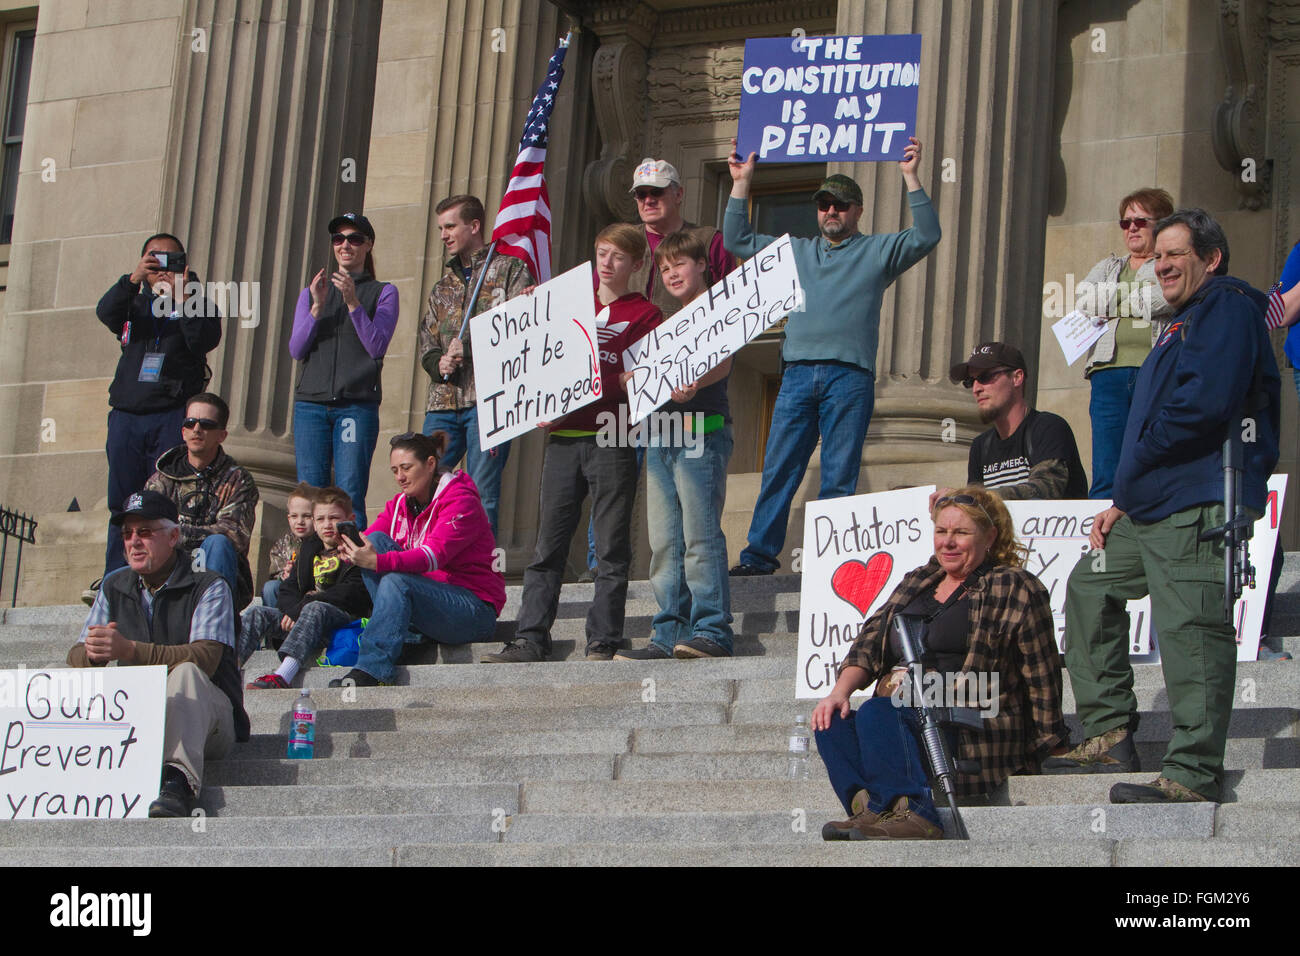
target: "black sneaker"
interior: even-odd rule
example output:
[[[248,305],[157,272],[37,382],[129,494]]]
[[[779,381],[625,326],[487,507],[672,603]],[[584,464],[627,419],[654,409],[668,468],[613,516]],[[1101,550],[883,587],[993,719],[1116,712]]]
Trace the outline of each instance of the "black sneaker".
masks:
[[[588,661],[607,661],[613,659],[615,653],[617,649],[614,645],[599,642],[587,645],[585,659]]]
[[[482,655],[480,661],[484,663],[523,663],[544,661],[546,656],[538,645],[525,639],[518,639],[505,645],[500,652]]]
[[[82,596],[82,601],[88,606],[93,606],[101,588],[102,578],[98,578],[90,584],[88,588],[83,591]]]
[[[706,638],[697,637],[688,642],[677,644],[674,649],[673,656],[678,659],[725,658],[733,656],[731,651]]]
[[[174,766],[165,765],[163,771],[163,780],[159,795],[149,806],[147,815],[151,818],[166,818],[189,817],[197,803],[195,796],[184,774]]]
[[[740,563],[730,569],[729,576],[735,577],[756,576],[765,576],[772,575],[775,569],[764,569],[754,565],[744,563]]]
[[[652,642],[643,648],[618,650],[613,656],[613,660],[633,661],[656,660],[671,660],[673,656]]]
[[[372,687],[383,686],[383,682],[364,671],[354,668],[342,677],[331,680],[328,684],[328,688],[341,688],[346,686],[363,687]]]

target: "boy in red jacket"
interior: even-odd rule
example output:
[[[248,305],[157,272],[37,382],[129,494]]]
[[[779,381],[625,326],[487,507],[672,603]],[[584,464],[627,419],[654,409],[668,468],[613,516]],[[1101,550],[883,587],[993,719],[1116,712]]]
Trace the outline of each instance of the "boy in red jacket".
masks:
[[[626,401],[622,352],[663,321],[661,311],[640,294],[628,291],[629,278],[642,266],[648,250],[640,228],[621,223],[604,228],[594,243],[597,275],[596,308],[603,392],[600,399],[547,426],[550,432],[543,465],[540,526],[533,561],[525,571],[524,586],[515,639],[497,653],[482,656],[484,662],[509,663],[545,660],[551,650],[550,630],[555,617],[568,550],[587,492],[591,492],[597,559],[594,597],[586,619],[587,660],[610,660],[621,641],[631,552],[630,530],[637,476],[636,450],[628,443],[597,440],[601,429]]]

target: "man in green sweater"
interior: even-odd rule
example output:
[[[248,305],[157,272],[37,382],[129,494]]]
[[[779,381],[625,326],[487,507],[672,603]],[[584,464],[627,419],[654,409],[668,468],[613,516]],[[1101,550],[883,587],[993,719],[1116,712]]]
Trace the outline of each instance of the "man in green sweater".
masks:
[[[813,196],[818,208],[819,238],[793,238],[796,265],[805,296],[805,310],[789,315],[783,348],[784,370],[768,440],[761,486],[747,542],[732,576],[772,574],[779,566],[791,504],[820,435],[822,442],[820,500],[856,494],[862,449],[874,403],[874,375],[882,297],[890,284],[937,245],[941,235],[938,218],[917,176],[922,144],[912,136],[900,165],[915,225],[901,232],[867,236],[856,229],[864,207],[861,189],[853,179],[839,174],[828,177]],[[757,157],[753,152],[744,162],[734,151],[728,162],[734,183],[724,217],[724,244],[738,258],[749,258],[777,238],[752,231],[746,206]]]

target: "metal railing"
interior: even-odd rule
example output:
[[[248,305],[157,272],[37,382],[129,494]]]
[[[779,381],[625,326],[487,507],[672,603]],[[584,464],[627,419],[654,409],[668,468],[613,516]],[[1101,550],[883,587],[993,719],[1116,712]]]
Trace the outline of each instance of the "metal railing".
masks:
[[[24,543],[34,544],[34,535],[37,523],[34,518],[0,507],[0,595],[3,595],[4,578],[10,539],[15,539],[17,543],[11,594],[11,607],[16,607],[16,598],[21,566],[22,549]]]

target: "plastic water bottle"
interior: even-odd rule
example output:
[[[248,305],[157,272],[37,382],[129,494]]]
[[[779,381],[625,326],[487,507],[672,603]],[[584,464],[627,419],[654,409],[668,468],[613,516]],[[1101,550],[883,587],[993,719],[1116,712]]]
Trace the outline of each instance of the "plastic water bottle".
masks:
[[[810,780],[808,761],[810,750],[810,733],[807,717],[798,714],[793,725],[788,734],[788,759],[787,780]]]
[[[291,759],[311,759],[314,755],[314,742],[316,726],[316,709],[308,690],[304,688],[292,707],[287,755]]]

